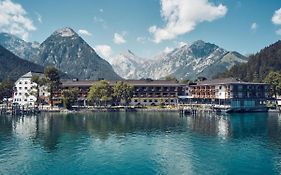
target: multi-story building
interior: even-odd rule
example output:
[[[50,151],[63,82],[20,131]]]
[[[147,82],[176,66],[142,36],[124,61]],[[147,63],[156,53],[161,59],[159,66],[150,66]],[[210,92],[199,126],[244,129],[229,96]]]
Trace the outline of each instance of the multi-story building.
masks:
[[[15,83],[13,97],[13,102],[22,106],[34,106],[36,101],[37,101],[37,87],[36,89],[37,84],[33,82],[32,81],[32,77],[36,75],[37,76],[41,77],[45,75],[41,74],[43,73],[29,72],[19,78]],[[46,91],[46,87],[39,87],[39,97],[43,99],[47,99],[49,95],[50,94]]]
[[[234,110],[243,111],[245,110],[250,111],[261,111],[266,110],[266,100],[270,98],[270,85],[263,83],[257,83],[245,82],[237,80],[232,78],[226,79],[217,79],[215,80],[198,82],[197,84],[189,86],[189,90],[191,95],[191,103],[204,104],[210,104],[228,106],[230,110]]]
[[[180,84],[172,81],[160,80],[156,80],[146,79],[144,80],[121,80],[124,82],[129,84],[133,86],[133,96],[131,100],[131,105],[158,105],[162,103],[167,105],[168,104],[173,105],[177,103],[178,96],[186,94],[185,93],[186,84]],[[62,100],[61,93],[63,89],[78,88],[80,92],[78,100],[79,100],[81,105],[86,105],[86,98],[90,88],[94,84],[99,81],[85,80],[77,80],[73,79],[75,80],[70,80],[62,81],[62,87],[59,91],[54,94],[55,99],[59,102]],[[112,86],[119,81],[108,81],[111,86]]]

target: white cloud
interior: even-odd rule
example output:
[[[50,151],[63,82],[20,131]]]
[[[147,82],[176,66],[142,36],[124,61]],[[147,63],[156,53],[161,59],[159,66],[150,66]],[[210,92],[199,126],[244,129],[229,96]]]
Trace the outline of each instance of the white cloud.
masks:
[[[272,20],[273,24],[277,25],[281,25],[281,8],[277,10],[276,10],[272,18]],[[277,35],[281,35],[281,28],[277,30],[276,33]]]
[[[21,5],[17,3],[14,3],[10,0],[2,0],[4,1],[0,1],[0,32],[4,32],[12,34],[17,36],[25,40],[28,40],[30,30],[31,31],[37,30],[35,29],[37,28],[33,25],[33,21],[27,17],[27,13]]]
[[[107,29],[107,25],[105,20],[102,18],[95,16],[94,15],[93,21],[94,19],[94,23],[101,23],[98,25],[102,24],[100,25],[105,29]]]
[[[147,40],[146,37],[137,37],[136,40],[138,42],[144,44],[146,41]]]
[[[126,32],[121,33],[123,34],[114,33],[114,37],[113,40],[115,44],[122,44],[126,43],[126,41],[124,37],[126,33]]]
[[[108,59],[112,54],[112,50],[110,46],[108,45],[97,45],[96,44],[95,49],[97,52],[99,54],[104,57],[107,57],[104,59]]]
[[[281,29],[280,29],[276,31],[276,34],[281,36]]]
[[[252,31],[256,31],[258,27],[257,23],[255,22],[251,24],[251,29]]]
[[[281,8],[277,10],[276,10],[272,18],[272,22],[277,25],[281,25]]]
[[[100,10],[99,8],[99,12],[101,12],[101,13],[105,11],[101,8]]]
[[[153,34],[154,42],[159,43],[164,40],[173,39],[180,35],[191,32],[199,23],[206,21],[210,22],[219,18],[224,17],[227,12],[227,7],[221,4],[217,6],[207,0],[161,0],[161,15],[164,20],[167,24],[162,28],[154,25],[149,28],[149,33]]]
[[[37,12],[35,13],[37,17],[37,19],[41,24],[42,22],[42,16]]]
[[[79,34],[87,36],[93,36],[91,35],[93,34],[88,31],[84,29],[79,29],[78,32]]]

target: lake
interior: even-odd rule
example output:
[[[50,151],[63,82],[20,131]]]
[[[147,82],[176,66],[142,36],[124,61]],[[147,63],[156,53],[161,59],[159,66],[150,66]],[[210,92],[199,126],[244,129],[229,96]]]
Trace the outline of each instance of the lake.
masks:
[[[176,175],[185,174],[189,175],[196,174],[259,174],[263,175],[276,174],[281,174],[281,114],[256,113],[221,115],[208,114],[204,115],[181,117],[176,113],[165,113],[139,112],[137,113],[103,113],[81,114],[42,114],[38,116],[13,117],[9,116],[0,116],[0,174],[9,175],[21,174],[38,175],[50,174],[54,175],[69,174],[110,174],[114,175],[133,174],[150,175],[159,174]]]

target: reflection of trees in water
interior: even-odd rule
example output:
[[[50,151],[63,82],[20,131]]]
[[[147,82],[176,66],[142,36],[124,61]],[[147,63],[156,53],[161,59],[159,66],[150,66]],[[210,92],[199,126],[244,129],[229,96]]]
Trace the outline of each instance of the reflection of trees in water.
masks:
[[[168,131],[175,133],[176,132],[183,132],[187,130],[191,130],[197,133],[206,135],[233,138],[253,137],[268,136],[272,142],[280,146],[281,149],[281,116],[265,114],[233,114],[224,116],[218,115],[199,115],[195,116],[181,117],[176,113],[143,113],[140,112],[136,113],[102,113],[80,114],[69,114],[65,115],[59,114],[43,114],[39,116],[29,117],[0,117],[0,142],[4,136],[7,138],[12,138],[15,131],[16,126],[23,130],[31,130],[26,135],[32,140],[34,144],[39,144],[49,151],[55,150],[63,136],[67,135],[73,140],[89,136],[103,140],[107,139],[112,135],[120,136],[130,134],[157,134]]]
[[[183,128],[184,122],[176,113],[109,113],[95,113],[91,114],[73,114],[63,115],[53,114],[49,114],[42,116],[37,117],[36,124],[36,133],[33,138],[34,143],[38,143],[44,146],[46,149],[51,150],[56,149],[58,143],[61,137],[66,134],[70,135],[73,139],[78,138],[82,135],[86,135],[88,134],[99,139],[106,140],[111,134],[120,135],[139,133],[143,133],[148,134],[152,132],[163,131],[167,131],[171,130],[174,132],[180,131]]]

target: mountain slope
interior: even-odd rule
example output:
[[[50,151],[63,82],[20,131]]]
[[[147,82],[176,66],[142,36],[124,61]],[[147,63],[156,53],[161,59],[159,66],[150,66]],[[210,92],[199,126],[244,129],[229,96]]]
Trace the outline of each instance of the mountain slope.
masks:
[[[233,77],[241,79],[247,81],[262,81],[271,70],[274,71],[280,71],[281,69],[281,41],[277,41],[277,42],[263,49],[259,52],[257,54],[249,56],[249,60],[247,63],[233,66],[230,70],[226,71],[223,73],[218,75],[218,77]]]
[[[23,59],[32,61],[33,60],[36,58],[39,52],[39,43],[33,42],[34,43],[27,42],[21,39],[16,36],[6,33],[0,33],[0,45],[7,49],[19,57]]]
[[[14,81],[16,80],[23,75],[30,71],[37,72],[44,72],[44,67],[42,66],[31,62],[20,58],[5,48],[0,45],[0,81],[7,79],[13,80]],[[67,79],[76,78],[74,77],[61,72],[59,72],[62,79]]]
[[[214,44],[204,42],[199,40],[190,45],[185,45],[172,51],[168,53],[158,55],[158,56],[153,59],[142,62],[135,60],[143,60],[133,54],[121,54],[115,58],[115,62],[112,64],[117,73],[118,73],[124,78],[148,78],[159,79],[163,78],[167,76],[174,76],[179,79],[195,79],[200,76],[206,77],[209,79],[219,73],[229,69],[234,65],[247,62],[247,58],[244,56],[236,52],[230,52],[217,46]]]
[[[49,37],[40,45],[40,52],[36,63],[45,66],[50,65],[54,66],[64,72],[75,76],[81,79],[98,79],[102,78],[110,80],[115,79],[121,79],[114,71],[110,64],[106,61],[97,55],[97,53],[76,33],[70,28],[63,28],[56,31]]]
[[[38,72],[42,72],[44,71],[44,67],[41,66],[22,59],[21,59],[6,49],[4,47],[0,46],[0,80],[7,79],[16,80],[21,76],[30,71]]]

